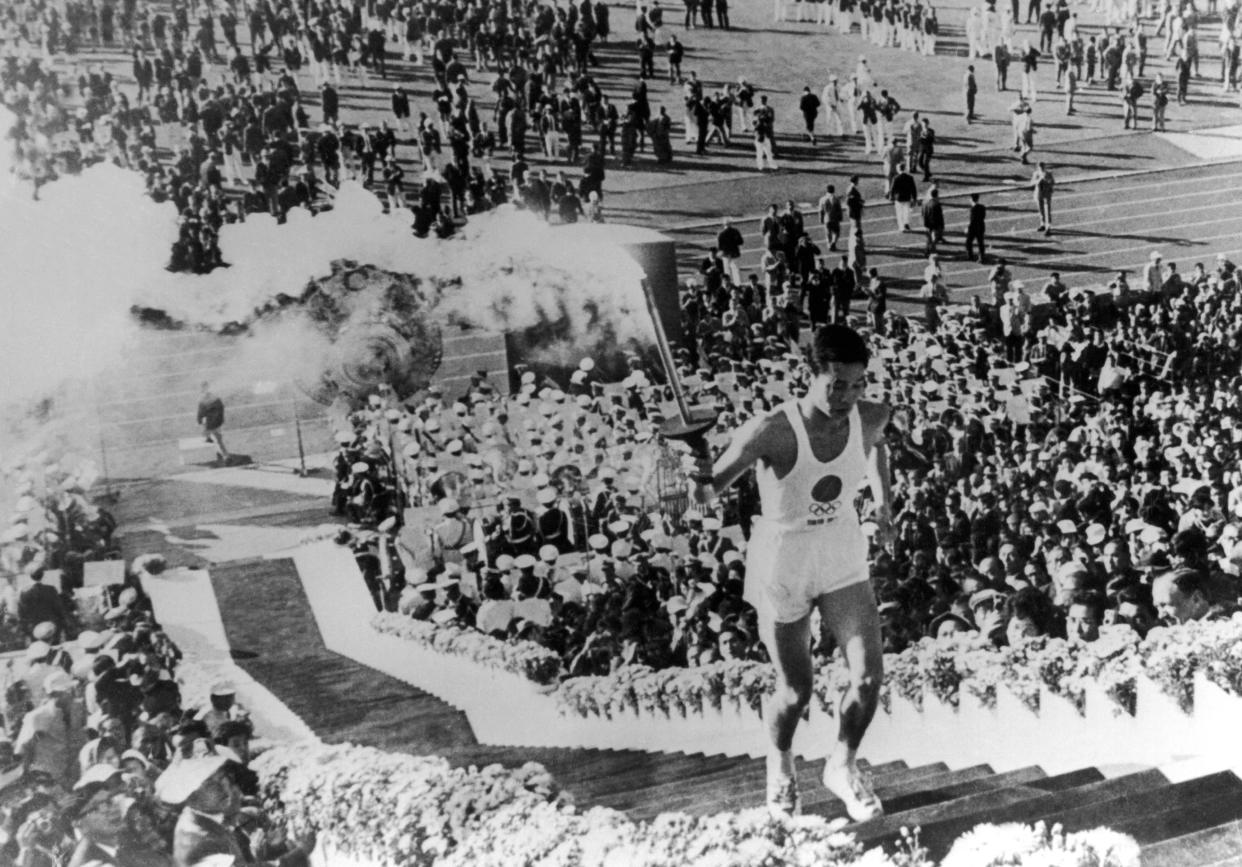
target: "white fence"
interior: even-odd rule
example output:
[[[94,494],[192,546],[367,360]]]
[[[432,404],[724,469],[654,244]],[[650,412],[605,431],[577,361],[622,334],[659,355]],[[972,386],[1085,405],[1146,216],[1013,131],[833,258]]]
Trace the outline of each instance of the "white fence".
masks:
[[[921,710],[895,694],[889,711],[879,710],[860,753],[871,762],[902,760],[911,765],[943,761],[956,768],[985,762],[999,772],[1036,764],[1051,774],[1092,766],[1130,765],[1161,766],[1193,759],[1208,760],[1219,768],[1242,765],[1242,743],[1233,728],[1242,716],[1242,701],[1200,677],[1195,681],[1195,711],[1188,716],[1151,681],[1139,678],[1136,715],[1127,714],[1100,690],[1089,687],[1082,715],[1068,700],[1044,691],[1038,711],[1033,711],[1001,684],[995,708],[987,708],[963,689],[959,709],[945,705],[928,689]],[[645,750],[656,752],[764,756],[766,735],[758,712],[727,700],[722,708],[689,715],[627,712],[610,718],[561,713],[552,688],[541,688],[519,676],[489,668],[460,657],[439,654],[407,640],[374,631],[368,624],[375,613],[350,552],[329,542],[302,547],[294,559],[326,645],[330,649],[430,693],[464,712],[481,744],[517,746]],[[794,747],[807,758],[823,757],[836,741],[836,719],[814,708]]]

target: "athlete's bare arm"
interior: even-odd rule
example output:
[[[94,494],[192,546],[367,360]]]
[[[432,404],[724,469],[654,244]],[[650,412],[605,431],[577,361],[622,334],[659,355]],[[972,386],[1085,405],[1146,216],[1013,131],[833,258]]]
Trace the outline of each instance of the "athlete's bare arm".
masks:
[[[779,446],[781,425],[788,430],[788,425],[781,413],[755,417],[737,430],[726,449],[710,468],[705,465],[711,459],[706,457],[700,459],[699,468],[703,475],[710,475],[710,482],[705,483],[692,479],[690,487],[691,498],[697,503],[705,504],[714,498],[717,492],[726,489],[759,460],[770,463]]]
[[[859,400],[858,408],[862,425],[864,451],[867,456],[872,495],[876,504],[877,541],[882,545],[888,544],[895,535],[892,519],[892,505],[891,482],[884,432],[889,420],[890,410],[886,404]]]

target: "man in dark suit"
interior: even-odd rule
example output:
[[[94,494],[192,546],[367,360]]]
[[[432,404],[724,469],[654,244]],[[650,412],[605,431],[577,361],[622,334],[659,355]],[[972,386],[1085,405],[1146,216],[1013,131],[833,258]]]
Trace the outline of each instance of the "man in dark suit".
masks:
[[[969,211],[968,225],[966,235],[966,253],[968,258],[974,260],[973,248],[977,241],[979,252],[977,262],[985,262],[985,228],[987,207],[980,202],[980,195],[974,192],[971,196],[971,205]]]
[[[44,570],[38,569],[31,574],[31,586],[21,592],[18,602],[18,618],[24,633],[29,636],[37,625],[46,622],[54,624],[60,634],[65,634],[66,622],[64,607],[59,590],[43,584]]]
[[[323,123],[328,124],[335,124],[339,119],[339,95],[337,91],[330,82],[325,81],[321,86],[321,105],[323,117]]]
[[[975,118],[975,106],[978,89],[974,66],[970,65],[967,72],[964,77],[964,91],[966,107],[965,119],[968,124]]]
[[[939,241],[943,240],[944,224],[943,210],[938,195],[938,191],[933,189],[923,205],[922,210],[923,223],[926,234],[926,254],[936,253],[936,246]]]
[[[223,442],[221,431],[225,420],[225,411],[223,401],[211,391],[209,383],[204,380],[196,414],[196,423],[202,427],[206,441],[214,444],[217,451],[217,462],[227,465],[230,455]],[[270,167],[268,160],[263,160],[256,167],[256,182],[266,187],[269,183]]]

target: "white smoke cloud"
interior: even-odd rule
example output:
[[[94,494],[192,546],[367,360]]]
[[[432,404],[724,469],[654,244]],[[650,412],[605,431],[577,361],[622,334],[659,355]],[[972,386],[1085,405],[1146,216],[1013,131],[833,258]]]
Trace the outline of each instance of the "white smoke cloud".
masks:
[[[175,211],[145,198],[140,176],[109,165],[91,169],[89,176],[67,178],[43,187],[39,203],[29,200],[29,189],[9,186],[0,202],[0,272],[3,282],[4,315],[0,319],[0,366],[5,383],[4,398],[20,399],[47,395],[67,380],[87,378],[118,359],[137,337],[139,329],[130,314],[136,276],[162,271],[176,233]]]
[[[221,229],[220,244],[227,266],[206,275],[172,274],[165,269],[178,228],[175,207],[150,201],[137,173],[101,164],[43,187],[39,203],[28,200],[29,188],[9,187],[0,208],[0,257],[6,306],[0,333],[0,369],[5,370],[5,398],[26,400],[52,393],[66,380],[86,379],[124,358],[144,334],[129,312],[134,305],[162,310],[178,322],[214,330],[233,322],[249,322],[278,295],[301,296],[310,280],[330,275],[333,260],[346,259],[416,276],[441,288],[430,315],[493,330],[518,330],[568,317],[570,340],[559,342],[560,351],[570,356],[573,344],[588,346],[599,341],[602,323],[610,323],[617,339],[650,343],[653,334],[640,286],[642,270],[616,243],[657,237],[652,232],[613,226],[554,227],[510,207],[473,217],[457,239],[413,238],[408,211],[386,216],[378,199],[357,184],[345,183],[336,194],[333,210],[316,216],[295,210],[283,227],[264,214]],[[323,343],[302,324],[257,329],[234,363],[239,382],[270,361],[283,360],[286,366],[323,356]],[[0,137],[8,129],[12,115],[0,113]]]

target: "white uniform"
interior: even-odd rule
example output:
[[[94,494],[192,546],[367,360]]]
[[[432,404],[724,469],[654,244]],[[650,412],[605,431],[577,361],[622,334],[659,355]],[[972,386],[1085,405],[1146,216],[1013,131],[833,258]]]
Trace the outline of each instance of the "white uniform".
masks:
[[[755,519],[748,550],[744,597],[757,611],[762,622],[790,623],[810,613],[818,597],[869,579],[867,538],[863,534],[853,500],[867,473],[861,419],[857,406],[850,412],[847,443],[839,456],[825,463],[814,456],[798,403],[790,400],[773,411],[785,413],[796,436],[797,454],[794,466],[787,476],[778,480],[772,469],[761,464],[756,470],[763,514]]]
[[[831,82],[822,89],[821,101],[826,113],[825,123],[828,135],[844,136],[844,126],[842,114],[843,99],[839,85],[835,82]]]

